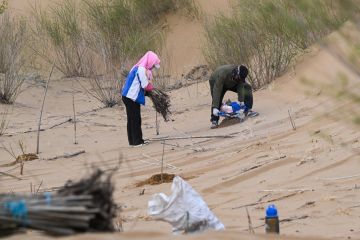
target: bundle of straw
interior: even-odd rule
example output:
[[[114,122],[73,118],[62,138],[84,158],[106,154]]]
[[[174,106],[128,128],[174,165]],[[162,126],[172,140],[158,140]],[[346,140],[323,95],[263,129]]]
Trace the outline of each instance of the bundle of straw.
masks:
[[[158,89],[155,89],[148,93],[148,95],[153,103],[155,110],[162,115],[165,121],[168,121],[171,114],[170,107],[171,106],[170,99],[169,95]]]
[[[66,235],[82,232],[93,232],[114,231],[113,219],[116,215],[117,206],[113,201],[112,197],[114,189],[111,179],[112,173],[108,174],[98,169],[91,176],[74,183],[70,182],[56,192],[46,192],[41,194],[31,195],[5,194],[0,194],[0,235],[9,233],[20,228],[30,228],[44,231],[51,234]]]

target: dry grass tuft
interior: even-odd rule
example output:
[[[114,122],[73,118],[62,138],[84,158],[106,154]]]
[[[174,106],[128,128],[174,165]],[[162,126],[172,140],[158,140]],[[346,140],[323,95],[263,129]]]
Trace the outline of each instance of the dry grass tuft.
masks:
[[[141,187],[145,185],[157,185],[163,183],[167,183],[172,182],[175,176],[174,174],[170,174],[164,173],[163,174],[159,173],[161,174],[156,174],[151,176],[150,178],[136,184],[136,187]]]
[[[25,78],[20,74],[25,64],[25,60],[22,52],[25,47],[26,42],[27,38],[26,31],[26,25],[25,21],[21,20],[17,20],[10,16],[8,13],[0,14],[0,85],[0,103],[9,104],[13,104],[20,92],[21,92],[21,88],[25,80]]]

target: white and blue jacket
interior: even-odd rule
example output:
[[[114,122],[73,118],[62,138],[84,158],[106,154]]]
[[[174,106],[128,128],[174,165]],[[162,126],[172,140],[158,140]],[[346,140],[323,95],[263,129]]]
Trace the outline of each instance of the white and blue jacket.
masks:
[[[135,66],[128,75],[122,90],[122,96],[126,97],[140,104],[145,105],[145,89],[149,83],[148,79],[146,75],[146,70],[144,67],[140,66]]]

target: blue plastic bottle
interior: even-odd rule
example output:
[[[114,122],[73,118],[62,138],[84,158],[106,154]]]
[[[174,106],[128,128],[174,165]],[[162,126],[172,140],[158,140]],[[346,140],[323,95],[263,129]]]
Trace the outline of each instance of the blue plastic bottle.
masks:
[[[267,207],[266,212],[265,223],[266,233],[272,233],[279,234],[280,231],[279,226],[279,220],[277,211],[276,206],[272,204]]]

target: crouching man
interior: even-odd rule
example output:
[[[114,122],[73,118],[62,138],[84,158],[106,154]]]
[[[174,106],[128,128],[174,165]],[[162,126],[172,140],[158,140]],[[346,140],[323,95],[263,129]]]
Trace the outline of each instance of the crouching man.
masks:
[[[214,71],[210,77],[209,81],[211,94],[212,98],[211,119],[211,128],[215,128],[218,126],[219,118],[219,110],[222,104],[223,97],[227,91],[231,91],[238,94],[238,99],[240,106],[245,106],[245,116],[252,117],[259,115],[257,112],[252,111],[253,101],[252,89],[250,84],[246,82],[246,78],[248,75],[248,70],[246,66],[242,65],[239,66],[235,65],[224,65],[219,67]]]

